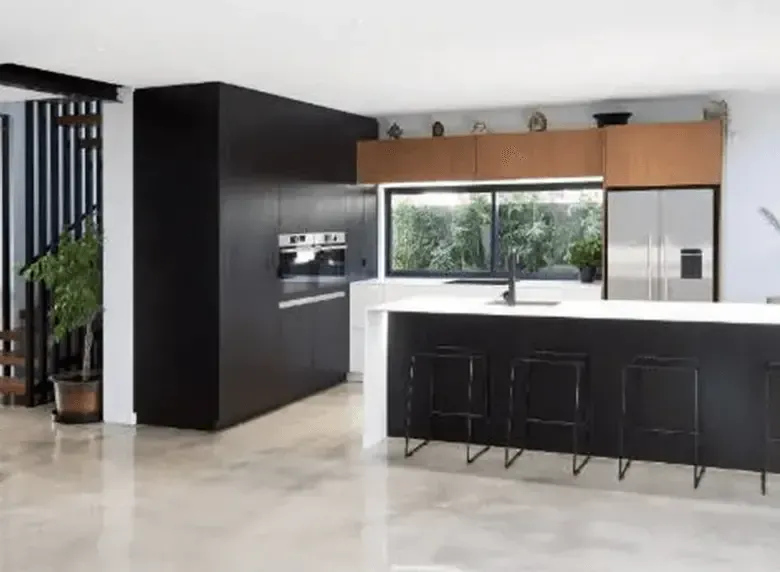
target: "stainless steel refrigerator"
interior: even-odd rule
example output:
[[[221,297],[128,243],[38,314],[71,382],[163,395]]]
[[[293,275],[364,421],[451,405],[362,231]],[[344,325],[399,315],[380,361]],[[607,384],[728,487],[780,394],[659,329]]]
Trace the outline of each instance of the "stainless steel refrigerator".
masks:
[[[715,197],[713,189],[665,189],[652,190],[608,191],[606,215],[606,298],[619,300],[714,301],[714,278]]]

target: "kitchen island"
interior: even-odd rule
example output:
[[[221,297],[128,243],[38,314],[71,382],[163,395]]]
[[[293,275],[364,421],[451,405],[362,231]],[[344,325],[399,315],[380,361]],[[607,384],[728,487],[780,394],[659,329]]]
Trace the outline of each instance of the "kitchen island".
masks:
[[[363,445],[370,448],[388,437],[403,437],[407,383],[411,355],[442,345],[467,347],[488,357],[490,408],[489,422],[480,424],[474,435],[476,442],[504,446],[509,398],[510,362],[538,350],[586,353],[589,357],[594,422],[590,448],[593,455],[617,458],[621,407],[621,371],[638,355],[693,357],[699,365],[702,460],[705,466],[757,470],[763,463],[764,372],[767,361],[780,361],[780,306],[758,304],[600,301],[524,302],[511,307],[499,301],[456,298],[412,298],[370,308],[366,317]],[[641,380],[641,390],[633,394],[632,417],[643,424],[682,430],[691,430],[694,398],[693,384],[669,372],[654,372]],[[632,458],[689,464],[694,443],[686,436],[640,434],[632,437]],[[533,386],[534,400],[548,412],[561,417],[573,409],[573,385],[559,369],[541,374]],[[554,427],[539,427],[528,434],[525,444],[528,449],[571,452],[571,432]],[[432,425],[435,440],[466,442],[466,426],[461,419],[441,418]],[[428,437],[426,390],[413,393],[411,433],[415,437]],[[445,381],[437,381],[437,393],[456,408],[463,408],[464,379],[454,374]],[[770,406],[778,419],[776,432],[780,435],[780,378]]]

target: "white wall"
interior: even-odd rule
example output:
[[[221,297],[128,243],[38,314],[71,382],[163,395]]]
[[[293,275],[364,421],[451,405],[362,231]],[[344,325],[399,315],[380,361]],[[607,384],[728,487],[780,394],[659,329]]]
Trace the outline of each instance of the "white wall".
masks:
[[[721,211],[722,215],[721,244],[722,299],[730,301],[763,302],[767,296],[780,294],[780,235],[757,213],[760,207],[766,207],[780,217],[780,93],[733,93],[728,96],[731,114],[727,146]]]
[[[134,365],[133,328],[134,321],[133,298],[133,110],[132,95],[128,95],[123,103],[105,103],[103,109],[103,213],[104,235],[104,345],[103,398],[104,420],[110,423],[135,424],[133,392]]]

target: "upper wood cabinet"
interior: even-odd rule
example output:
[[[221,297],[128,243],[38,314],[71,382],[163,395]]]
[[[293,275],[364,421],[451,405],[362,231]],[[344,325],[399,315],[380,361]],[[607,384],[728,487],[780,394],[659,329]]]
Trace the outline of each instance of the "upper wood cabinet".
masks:
[[[603,147],[601,131],[596,129],[575,130],[526,133],[482,135],[477,137],[477,178],[481,180],[515,179],[522,178],[550,178],[600,176],[603,174]]]
[[[359,142],[357,152],[358,170],[358,182],[372,184],[405,182],[472,180],[475,178],[476,136],[453,136],[446,137],[364,141]]]
[[[723,134],[721,122],[716,120],[691,123],[638,124],[605,128],[605,186],[610,187],[653,187],[699,185],[717,185],[721,183],[723,154]]]

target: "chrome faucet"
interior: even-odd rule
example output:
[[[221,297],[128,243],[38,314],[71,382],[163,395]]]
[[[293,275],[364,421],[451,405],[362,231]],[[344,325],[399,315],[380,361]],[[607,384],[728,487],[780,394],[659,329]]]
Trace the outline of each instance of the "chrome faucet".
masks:
[[[503,293],[504,300],[508,305],[513,306],[516,304],[516,278],[517,256],[517,250],[513,249],[509,252],[507,261],[508,271],[508,290]]]

